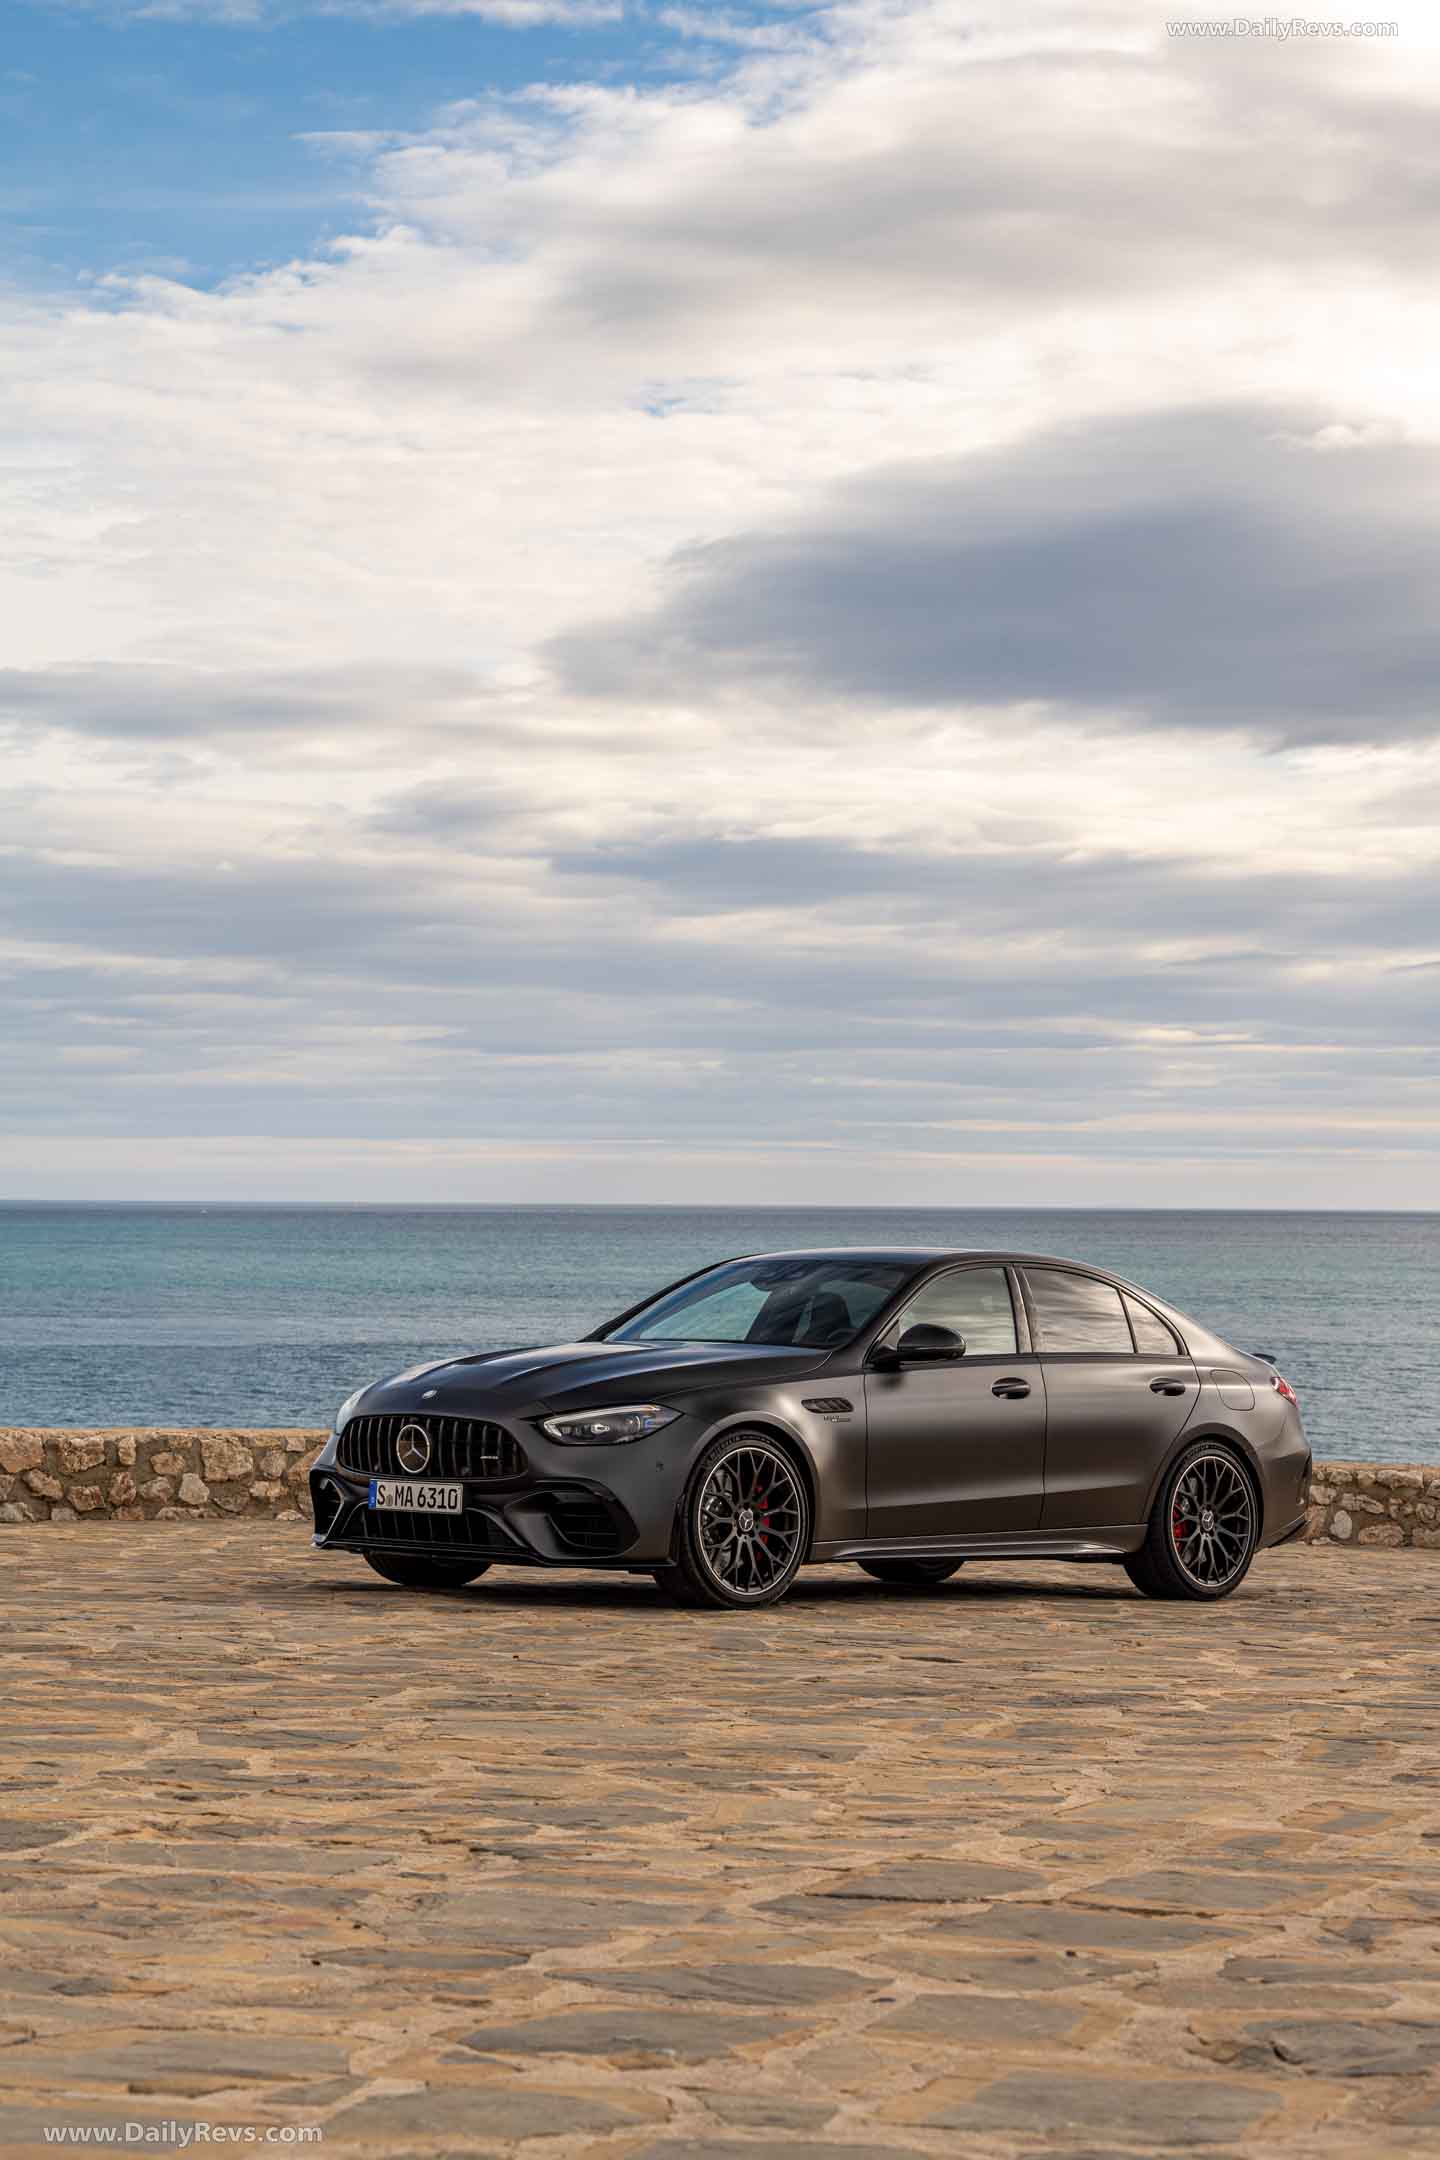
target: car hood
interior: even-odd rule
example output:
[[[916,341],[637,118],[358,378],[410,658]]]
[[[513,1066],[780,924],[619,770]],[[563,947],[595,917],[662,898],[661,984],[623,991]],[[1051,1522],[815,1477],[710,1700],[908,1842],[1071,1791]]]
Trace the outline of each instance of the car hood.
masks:
[[[654,1398],[660,1400],[717,1385],[751,1386],[779,1379],[797,1379],[823,1364],[829,1353],[753,1345],[580,1343],[542,1348],[503,1350],[448,1360],[383,1381],[367,1390],[356,1408],[363,1414],[418,1410],[445,1415],[512,1417]]]

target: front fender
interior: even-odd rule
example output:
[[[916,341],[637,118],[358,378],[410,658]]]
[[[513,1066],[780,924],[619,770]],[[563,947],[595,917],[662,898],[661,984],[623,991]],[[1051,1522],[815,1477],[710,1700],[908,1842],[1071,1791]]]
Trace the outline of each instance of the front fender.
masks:
[[[786,1445],[796,1458],[810,1489],[812,1520],[810,1555],[820,1556],[824,1548],[864,1536],[866,1515],[866,1417],[863,1392],[857,1378],[827,1377],[822,1394],[813,1380],[805,1388],[813,1400],[848,1408],[809,1409],[798,1387],[781,1398],[740,1405],[733,1401],[690,1404],[701,1425],[688,1454],[675,1511],[674,1522],[698,1461],[715,1440],[743,1430],[762,1431]]]

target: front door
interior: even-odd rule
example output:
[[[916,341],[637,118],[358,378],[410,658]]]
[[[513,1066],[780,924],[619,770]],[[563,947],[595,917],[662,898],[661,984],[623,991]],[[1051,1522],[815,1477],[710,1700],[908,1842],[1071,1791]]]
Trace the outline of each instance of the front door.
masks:
[[[1153,1480],[1199,1400],[1197,1371],[1167,1323],[1140,1302],[1102,1280],[1067,1269],[1030,1267],[1024,1271],[1036,1341],[1044,1371],[1048,1419],[1043,1527],[1059,1531],[1130,1526],[1143,1521]]]
[[[901,1541],[1038,1527],[1041,1518],[1045,1445],[1045,1393],[1038,1357],[1020,1350],[1010,1276],[1003,1266],[954,1269],[930,1280],[885,1332],[884,1343],[892,1347],[910,1327],[923,1324],[947,1328],[965,1340],[965,1356],[951,1362],[866,1371],[865,1386],[869,1430],[867,1464],[867,1539]]]

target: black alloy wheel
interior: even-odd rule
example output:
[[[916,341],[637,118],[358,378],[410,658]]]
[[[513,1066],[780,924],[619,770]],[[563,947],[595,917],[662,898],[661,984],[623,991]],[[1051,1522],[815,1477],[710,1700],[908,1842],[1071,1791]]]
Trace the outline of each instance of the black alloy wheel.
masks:
[[[1247,1574],[1259,1541],[1260,1515],[1253,1477],[1238,1456],[1221,1443],[1198,1441],[1185,1450],[1166,1479],[1150,1519],[1144,1545],[1123,1562],[1128,1576],[1141,1593],[1154,1598],[1214,1601],[1230,1594]]]
[[[414,1589],[445,1589],[461,1587],[488,1571],[490,1562],[443,1558],[424,1553],[408,1554],[381,1552],[365,1552],[364,1557],[371,1568],[391,1583]]]
[[[674,1562],[656,1573],[657,1584],[678,1604],[712,1608],[745,1608],[772,1604],[787,1592],[807,1553],[810,1534],[810,1503],[804,1478],[785,1450],[763,1433],[743,1432],[723,1435],[706,1450],[692,1474],[680,1512]]]
[[[962,1559],[917,1559],[903,1559],[863,1561],[859,1563],[862,1571],[886,1585],[915,1587],[936,1585],[951,1578],[964,1564]]]

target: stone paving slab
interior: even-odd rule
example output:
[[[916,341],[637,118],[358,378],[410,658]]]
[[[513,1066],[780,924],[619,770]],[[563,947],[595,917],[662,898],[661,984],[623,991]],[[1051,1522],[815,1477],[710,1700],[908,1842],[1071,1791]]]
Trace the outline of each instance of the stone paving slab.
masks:
[[[1125,2160],[1174,2152],[1227,2160],[1435,2154],[1440,2103],[1440,1554],[1295,1547],[1263,1558],[1237,1598],[1211,1611],[1141,1602],[1115,1571],[973,1565],[938,1591],[897,1594],[841,1568],[806,1576],[790,1602],[757,1617],[673,1612],[643,1579],[494,1573],[466,1591],[424,1598],[390,1588],[353,1559],[313,1556],[303,1524],[20,1525],[0,1531],[0,2149],[44,2152],[46,2126],[115,2127],[122,2150],[174,2150],[186,2126],[324,2130],[323,2152],[633,2160],[934,2154],[977,2160]]]

